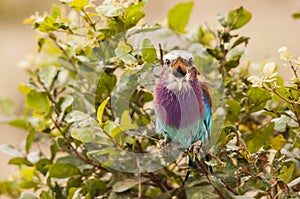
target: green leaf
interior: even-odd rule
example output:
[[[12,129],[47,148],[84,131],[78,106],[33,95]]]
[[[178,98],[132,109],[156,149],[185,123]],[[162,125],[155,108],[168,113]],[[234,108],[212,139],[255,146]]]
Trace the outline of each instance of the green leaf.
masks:
[[[56,19],[60,17],[61,13],[61,11],[59,5],[55,5],[57,4],[53,5],[52,10],[52,17]]]
[[[23,189],[29,189],[36,188],[37,187],[39,183],[38,182],[30,181],[22,181],[19,183],[19,187]]]
[[[278,151],[282,149],[282,148],[287,142],[287,140],[282,136],[284,135],[280,134],[274,138],[270,141],[270,145],[273,149],[278,150]]]
[[[128,110],[125,110],[122,114],[121,120],[120,124],[121,122],[121,127],[120,127],[123,131],[137,128],[137,126],[133,124],[132,125],[132,120],[131,118]]]
[[[219,193],[221,193],[224,198],[232,198],[233,194],[226,188],[225,189],[224,183],[221,182],[220,179],[213,175],[208,175],[208,178],[212,186],[216,188],[214,189],[217,189]]]
[[[59,163],[55,163],[57,164],[52,165],[49,170],[49,177],[58,178],[67,178],[73,176],[81,174],[79,168],[73,165],[69,164]]]
[[[81,189],[76,187],[71,187],[68,191],[68,198],[66,199],[80,199],[80,193]]]
[[[44,92],[39,92],[35,90],[31,90],[27,96],[26,97],[26,103],[28,107],[35,110],[39,112],[48,112],[51,106],[50,101],[46,93]]]
[[[11,145],[7,144],[4,144],[0,145],[0,152],[4,153],[12,157],[21,157],[23,156],[22,152]]]
[[[66,187],[67,194],[68,192],[69,194],[69,190],[72,188],[76,187],[76,188],[80,187],[82,183],[82,179],[79,177],[76,178],[72,177],[68,180]]]
[[[84,165],[84,162],[81,160],[73,156],[63,156],[65,157],[61,157],[57,159],[56,163],[61,163],[73,165],[77,167],[82,166],[80,165]]]
[[[46,16],[44,20],[37,26],[38,30],[42,32],[49,32],[57,30],[59,27],[59,23],[55,21],[57,20],[51,16]]]
[[[118,192],[123,192],[137,185],[138,184],[138,180],[136,179],[125,179],[121,181],[118,181],[113,185],[112,190],[115,192],[120,193]],[[141,181],[141,183],[146,181],[147,179],[142,178]]]
[[[112,103],[113,110],[115,114],[115,117],[117,117],[121,118],[121,116],[125,110],[129,108],[129,102],[133,92],[134,92],[139,84],[138,82],[138,78],[136,75],[132,74],[131,75],[129,70],[128,69],[122,76],[119,83],[115,90],[115,91],[112,95],[111,103]]]
[[[101,128],[94,126],[96,127],[92,126],[90,127],[74,129],[71,133],[71,136],[75,139],[76,139],[84,143],[91,142],[96,143],[99,139],[100,141],[100,136],[102,141],[107,141],[102,137],[105,135],[102,130]]]
[[[223,128],[217,143],[220,143],[220,147],[223,147],[235,137],[237,133],[236,131],[237,131],[235,127],[231,125],[228,125]]]
[[[300,13],[293,13],[292,16],[294,19],[299,19],[300,17]]]
[[[245,45],[247,45],[250,38],[251,37],[246,37],[242,36],[240,37],[235,41],[231,47],[231,49],[236,48],[234,47],[241,45],[239,44],[245,43]]]
[[[250,153],[254,153],[258,151],[260,148],[268,143],[269,143],[270,139],[274,132],[274,127],[273,123],[268,123],[267,125],[259,128],[255,131],[250,134],[246,135],[244,140]]]
[[[71,134],[71,135],[73,138],[78,140],[84,143],[87,142],[91,142],[95,141],[94,138],[94,133],[91,133],[88,128],[80,128],[82,129],[77,129],[72,131]]]
[[[193,1],[189,2],[179,3],[169,10],[168,15],[168,25],[170,29],[183,33],[185,33],[185,28],[187,24],[194,4],[194,2]]]
[[[43,190],[40,195],[40,199],[52,199],[52,197],[51,197],[50,193],[47,192]]]
[[[227,61],[224,65],[227,70],[228,71],[232,69],[233,68],[235,68],[239,65],[241,56],[240,54],[236,54],[238,55],[234,55],[229,61]]]
[[[38,161],[35,165],[36,169],[42,173],[44,175],[46,175],[51,165],[51,161],[47,159],[43,158],[39,160]]]
[[[61,103],[60,107],[62,112],[64,112],[67,108],[71,106],[74,101],[74,98],[71,96],[69,95],[65,97],[63,102]]]
[[[227,99],[226,102],[227,106],[226,109],[227,113],[226,114],[226,119],[232,122],[236,122],[238,119],[238,117],[240,113],[241,107],[240,108],[240,103],[239,103],[233,99]]]
[[[109,97],[111,93],[114,89],[117,82],[117,78],[115,75],[104,72],[100,77],[97,84],[95,100],[98,106],[99,106],[101,102],[102,102]]]
[[[27,85],[23,84],[19,84],[18,88],[20,92],[27,95],[30,91],[31,89],[32,88]]]
[[[224,27],[228,26],[227,25],[227,21],[225,17],[222,13],[218,13],[217,15],[217,19],[220,24]]]
[[[297,169],[295,163],[291,161],[289,161],[284,163],[282,168],[281,170],[281,174],[278,176],[282,179],[287,183],[289,183],[294,177],[295,172],[297,172]]]
[[[12,115],[14,114],[14,104],[12,100],[10,99],[1,99],[0,102],[0,106],[5,114]]]
[[[106,133],[107,131],[109,135],[113,138],[115,138],[118,134],[122,132],[122,130],[119,125],[115,122],[111,121],[106,121],[108,122],[105,122],[103,127]]]
[[[132,47],[128,44],[123,41],[120,41],[117,48],[116,47],[115,52],[117,56],[114,59],[113,57],[113,61],[116,60],[121,59],[125,64],[132,65],[136,63],[137,62],[136,58],[132,55],[129,53],[132,51]]]
[[[128,29],[136,25],[140,20],[141,19],[145,16],[145,13],[142,11],[140,10],[147,4],[144,2],[140,2],[137,4],[133,4],[125,10],[124,16],[125,20],[125,28]]]
[[[122,8],[121,6],[109,5],[101,5],[97,7],[96,10],[98,13],[102,14],[107,17],[114,17],[119,16],[122,12]]]
[[[35,138],[35,131],[34,130],[30,130],[30,131],[26,139],[26,146],[25,147],[27,155],[28,154],[32,144]]]
[[[73,0],[71,4],[69,5],[73,8],[74,8],[78,11],[79,11],[83,10],[86,5],[88,5],[88,0]]]
[[[253,87],[248,90],[247,95],[249,99],[249,111],[251,112],[255,112],[263,109],[265,106],[267,102],[271,97],[270,93],[267,91],[261,88],[255,87]]]
[[[293,180],[290,182],[289,182],[288,186],[291,187],[295,186],[300,184],[300,177],[297,177],[297,178]]]
[[[228,13],[228,17],[227,26],[232,30],[238,29],[242,27],[248,23],[251,19],[252,18],[252,14],[248,11],[242,7],[239,8],[234,10],[232,10]]]
[[[33,194],[29,193],[22,192],[20,197],[18,198],[21,199],[40,199],[38,197]]]
[[[25,119],[18,118],[14,120],[11,120],[9,123],[9,124],[15,127],[20,128],[27,130],[29,127],[29,122]]]
[[[53,66],[49,66],[44,68],[40,71],[40,76],[41,80],[46,87],[49,88],[50,88],[51,85],[54,80],[54,79],[58,72],[57,68]]]
[[[149,39],[144,39],[142,45],[142,56],[144,60],[148,63],[152,63],[156,60],[157,56],[156,51],[153,45]]]
[[[107,186],[106,183],[99,179],[95,178],[96,179],[91,179],[87,180],[82,188],[83,195],[84,194],[90,193],[91,197],[94,198],[96,196],[104,194],[107,190]]]
[[[56,155],[58,151],[58,146],[56,142],[55,142],[50,146],[51,156],[50,160],[53,161],[56,156]]]
[[[103,123],[102,118],[104,110],[106,106],[106,105],[110,99],[110,97],[109,97],[103,101],[100,105],[97,110],[97,119],[100,125]]]
[[[20,189],[17,182],[13,180],[1,180],[0,185],[0,194],[6,194],[12,198],[19,198],[21,190]]]
[[[8,163],[8,164],[17,165],[23,165],[32,166],[32,163],[27,160],[26,158],[20,157],[16,157],[11,159],[10,159]]]
[[[192,199],[200,199],[198,198],[213,199],[218,198],[218,194],[217,196],[214,192],[214,187],[212,185],[206,184],[202,183],[204,184],[202,184],[195,186],[188,186],[187,189],[187,198]]]
[[[288,125],[292,120],[291,118],[285,115],[281,115],[279,116],[281,117],[272,119],[272,123],[273,121],[275,125],[274,126],[274,130],[281,132],[285,132]]]

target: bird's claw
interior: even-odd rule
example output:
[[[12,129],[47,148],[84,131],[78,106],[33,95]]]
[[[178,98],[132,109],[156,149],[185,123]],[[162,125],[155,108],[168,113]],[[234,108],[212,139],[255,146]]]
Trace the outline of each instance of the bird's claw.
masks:
[[[163,147],[167,146],[167,141],[168,141],[167,137],[163,139],[162,139],[157,142],[157,147],[160,149],[165,148]]]
[[[198,141],[190,145],[189,149],[188,147],[188,151],[190,154],[191,152],[194,158],[195,160],[195,158],[200,156],[200,153],[202,145],[202,141],[200,140],[198,140]]]
[[[161,153],[161,154],[166,155],[168,155],[170,153],[170,149],[168,141],[168,140],[167,136],[166,138],[162,139],[157,142],[157,146]]]

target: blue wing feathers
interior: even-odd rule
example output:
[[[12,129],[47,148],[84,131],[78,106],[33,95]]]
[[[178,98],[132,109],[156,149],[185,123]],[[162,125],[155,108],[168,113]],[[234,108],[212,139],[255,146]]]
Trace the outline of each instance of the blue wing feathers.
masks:
[[[204,121],[204,125],[206,129],[206,133],[207,135],[205,136],[206,140],[209,139],[210,139],[210,135],[212,126],[212,120],[211,111],[211,107],[209,103],[208,102],[207,98],[205,94],[205,92],[203,92],[203,99],[205,104],[206,112],[205,110]],[[204,141],[205,141],[205,140],[201,140]],[[209,95],[208,97],[210,97]]]

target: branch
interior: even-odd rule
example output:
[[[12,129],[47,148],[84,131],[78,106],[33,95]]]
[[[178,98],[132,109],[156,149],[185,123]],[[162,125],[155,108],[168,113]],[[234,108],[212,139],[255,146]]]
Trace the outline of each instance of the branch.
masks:
[[[199,167],[200,167],[202,172],[206,177],[209,182],[214,188],[219,196],[223,199],[227,199],[228,197],[228,195],[226,193],[228,191],[235,195],[239,195],[238,194],[236,191],[226,184],[226,183],[216,176],[211,174],[207,169],[206,165],[197,158],[199,157],[195,157],[195,161]],[[216,178],[217,183],[218,183],[227,190],[226,191],[226,192],[222,192],[220,188],[215,185],[215,182],[213,182],[213,178]],[[198,170],[199,172],[199,168],[195,168]]]
[[[84,162],[88,164],[90,164],[97,168],[101,169],[107,172],[108,172],[108,170],[100,165],[101,164],[96,164],[91,160],[81,155],[77,150],[72,144],[70,141],[70,140],[62,130],[61,128],[55,119],[51,117],[51,120],[55,126],[58,131],[59,131],[66,141],[71,150],[75,155],[78,158]]]
[[[79,78],[82,83],[83,87],[88,91],[89,90],[86,86],[81,75],[80,74],[77,68],[76,64],[73,60],[72,57],[70,57],[66,50],[61,46],[57,40],[55,35],[53,33],[49,33],[49,38],[51,38],[54,42],[55,44],[63,54],[64,54],[68,61],[71,65],[75,73]]]

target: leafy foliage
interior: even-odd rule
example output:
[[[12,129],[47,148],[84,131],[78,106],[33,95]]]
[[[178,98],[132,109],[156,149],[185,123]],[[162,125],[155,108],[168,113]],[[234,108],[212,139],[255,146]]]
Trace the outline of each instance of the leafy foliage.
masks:
[[[141,20],[145,15],[142,9],[146,3],[142,1],[105,1],[100,5],[96,5],[94,1],[82,0],[61,0],[63,5],[54,5],[50,13],[43,16],[35,15],[25,20],[36,30],[43,33],[38,41],[37,59],[32,62],[35,69],[29,69],[29,80],[27,84],[21,84],[18,89],[25,95],[26,107],[22,116],[15,116],[11,100],[1,100],[0,105],[8,116],[2,119],[11,125],[28,131],[25,148],[20,149],[10,145],[0,145],[0,151],[13,156],[9,163],[18,166],[19,170],[16,179],[0,182],[0,194],[5,194],[13,198],[38,198],[36,194],[24,193],[28,188],[39,194],[39,198],[133,198],[170,198],[174,196],[181,198],[259,198],[264,196],[268,198],[278,198],[299,197],[300,177],[299,137],[300,123],[299,88],[300,84],[297,72],[300,61],[291,57],[286,49],[280,49],[280,56],[287,61],[289,67],[296,76],[288,87],[275,72],[275,65],[271,64],[263,67],[263,77],[249,77],[248,66],[242,68],[240,61],[243,54],[243,45],[247,46],[250,37],[236,35],[236,31],[246,25],[251,20],[252,14],[242,7],[229,11],[227,17],[219,15],[220,27],[216,32],[199,25],[192,34],[186,33],[186,27],[194,2],[179,3],[168,12],[168,28],[179,32],[173,33],[160,25],[147,24]],[[221,74],[226,97],[226,119],[224,124],[218,120],[218,115],[216,109],[214,115],[214,126],[222,125],[222,129],[213,128],[213,134],[218,135],[211,151],[212,160],[206,163],[213,167],[214,173],[208,172],[201,162],[197,160],[198,169],[189,168],[183,159],[169,164],[167,158],[162,161],[158,154],[149,152],[155,151],[158,138],[154,131],[154,113],[151,105],[153,98],[152,89],[159,72],[159,57],[155,48],[158,43],[151,37],[143,37],[138,46],[130,42],[133,36],[146,35],[160,30],[165,41],[170,37],[180,38],[185,37],[189,42],[188,50],[200,52],[202,48],[204,56],[195,55],[195,61],[201,74],[209,73],[212,66],[216,64]],[[215,100],[222,97],[219,90],[211,90]],[[183,181],[188,168],[192,170],[192,174],[188,181]],[[207,80],[216,80],[217,74],[209,74]],[[46,143],[48,150],[35,146],[40,143]],[[175,44],[168,49],[183,48]]]

